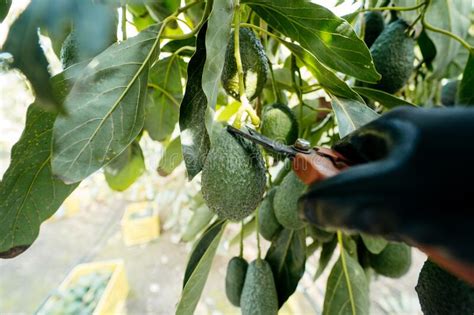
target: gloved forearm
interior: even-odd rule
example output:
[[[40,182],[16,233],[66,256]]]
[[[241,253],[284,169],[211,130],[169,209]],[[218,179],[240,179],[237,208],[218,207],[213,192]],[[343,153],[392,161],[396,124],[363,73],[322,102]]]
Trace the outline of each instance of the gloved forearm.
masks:
[[[337,151],[358,164],[336,176],[313,185],[300,201],[306,218],[311,222],[319,225],[347,228],[385,236],[392,239],[411,240],[416,243],[439,248],[463,261],[474,262],[474,205],[474,113],[474,109],[425,109],[403,108],[389,113],[341,140],[335,147]]]

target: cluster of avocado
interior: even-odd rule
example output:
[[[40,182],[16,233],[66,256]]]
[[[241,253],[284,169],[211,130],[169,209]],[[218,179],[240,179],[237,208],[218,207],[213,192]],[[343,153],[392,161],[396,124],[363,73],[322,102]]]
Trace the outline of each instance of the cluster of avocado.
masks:
[[[259,258],[249,264],[246,260],[241,257],[234,257],[229,262],[226,275],[226,294],[230,302],[235,306],[240,307],[243,315],[258,314],[277,314],[279,309],[277,292],[272,271],[268,262]]]
[[[366,86],[389,93],[395,93],[405,86],[409,79],[413,71],[415,58],[414,50],[415,46],[415,41],[410,33],[410,27],[404,20],[400,19],[393,21],[385,26],[383,15],[379,12],[370,12],[365,15],[365,32],[364,39],[370,50],[376,70],[381,74],[381,80],[376,84],[370,84]]]
[[[64,291],[56,293],[52,298],[54,302],[45,309],[40,310],[37,314],[60,315],[79,314],[84,315],[93,313],[107,285],[112,273],[94,272],[81,277],[78,281]]]

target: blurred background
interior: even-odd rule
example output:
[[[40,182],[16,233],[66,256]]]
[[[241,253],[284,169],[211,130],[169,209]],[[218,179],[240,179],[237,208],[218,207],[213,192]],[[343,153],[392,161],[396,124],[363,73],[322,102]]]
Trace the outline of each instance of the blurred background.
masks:
[[[0,261],[0,314],[31,314],[40,310],[57,292],[62,283],[86,270],[100,271],[108,269],[109,281],[115,280],[113,286],[107,286],[107,292],[116,305],[114,312],[120,314],[173,314],[180,296],[184,271],[193,242],[197,237],[188,224],[194,212],[204,206],[195,196],[199,188],[199,176],[191,182],[187,181],[183,164],[167,177],[161,177],[155,172],[164,148],[161,144],[152,140],[145,134],[139,142],[145,156],[146,170],[139,180],[123,193],[114,192],[108,187],[103,173],[99,172],[82,182],[53,217],[43,224],[38,239],[25,253],[13,259]],[[18,71],[0,72],[0,178],[8,167],[12,147],[19,138],[23,129],[27,108],[34,98],[28,84]],[[418,274],[426,256],[413,249],[413,262],[410,272],[402,278],[394,280],[381,277],[372,280],[370,290],[372,314],[421,314],[415,290]],[[229,224],[212,266],[211,272],[196,312],[198,314],[229,314],[240,313],[225,298],[224,282],[226,266],[229,259],[238,254],[239,224]],[[321,314],[326,281],[330,267],[324,274],[314,282],[313,277],[317,268],[317,254],[307,261],[306,273],[300,282],[297,291],[283,307],[281,314]],[[8,26],[30,1],[24,0],[15,0],[10,14],[0,26],[0,44],[4,41]],[[256,257],[255,236],[245,239],[245,255],[249,260]],[[354,8],[351,4],[339,6],[336,13],[342,15]],[[52,59],[52,72],[57,74],[61,70],[59,61]],[[327,6],[335,1],[317,1]],[[262,239],[265,250],[270,244]],[[50,49],[45,42],[45,50]]]

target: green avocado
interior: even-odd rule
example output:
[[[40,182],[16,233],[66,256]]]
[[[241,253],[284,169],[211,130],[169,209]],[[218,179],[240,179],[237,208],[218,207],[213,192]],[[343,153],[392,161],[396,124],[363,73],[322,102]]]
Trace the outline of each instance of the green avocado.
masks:
[[[367,47],[371,47],[374,42],[383,31],[385,27],[384,17],[381,12],[377,11],[372,11],[364,13],[365,25],[364,42],[366,43]]]
[[[459,80],[450,80],[442,87],[441,92],[441,103],[446,106],[454,106],[456,103],[456,98],[459,84]]]
[[[298,200],[302,194],[303,194],[307,187],[297,176],[294,172],[290,172],[285,177],[279,187],[278,187],[274,197],[273,204],[275,215],[279,223],[284,227],[288,229],[299,229],[304,227],[304,222],[300,219],[298,211]]]
[[[415,45],[415,41],[408,33],[408,24],[402,20],[397,20],[387,26],[375,41],[370,49],[376,69],[382,76],[381,80],[376,85],[368,85],[370,87],[384,91],[388,93],[395,93],[401,89],[407,82],[413,70],[413,66],[415,58],[414,49]]]
[[[288,106],[276,103],[276,104],[265,106],[263,111],[262,118],[261,133],[265,136],[281,143],[291,145],[295,142],[298,136],[298,123],[294,114]]]
[[[240,301],[242,315],[276,315],[278,312],[278,299],[273,274],[270,265],[265,260],[257,259],[250,264],[247,271]]]
[[[276,218],[274,211],[273,204],[273,199],[276,192],[276,188],[270,190],[265,197],[262,202],[258,210],[258,223],[260,235],[262,235],[266,240],[271,241],[275,235],[282,227]]]
[[[138,142],[133,142],[130,146],[125,149],[122,153],[115,158],[108,164],[104,168],[104,172],[105,178],[110,188],[117,191],[123,191],[129,188],[145,171],[145,166],[144,157],[140,146]]]
[[[263,46],[252,30],[245,28],[240,28],[239,35],[239,44],[244,76],[244,84],[246,95],[249,100],[255,99],[263,90],[269,70],[268,61]],[[234,98],[238,100],[240,99],[238,76],[237,71],[237,66],[234,54],[234,34],[231,35],[226,52],[225,62],[221,78],[223,86],[226,92]]]
[[[226,295],[230,302],[235,306],[239,307],[243,287],[248,267],[248,262],[244,258],[240,257],[233,257],[228,263],[225,281]]]
[[[419,276],[417,285],[415,288],[418,295],[421,308],[424,314],[433,314],[438,315],[450,314],[471,315],[474,311],[474,286],[471,286],[447,272],[428,259],[424,264]]]
[[[408,245],[401,243],[389,243],[378,255],[369,254],[369,264],[378,274],[392,278],[398,278],[402,276],[407,273],[411,264],[411,249]]]
[[[239,221],[251,214],[257,207],[261,201],[264,193],[266,180],[264,162],[261,154],[256,145],[246,140],[234,137],[224,127],[211,134],[211,140],[212,146],[208,154],[204,164],[201,179],[202,193],[205,200],[210,209],[223,219],[228,219],[232,221]]]

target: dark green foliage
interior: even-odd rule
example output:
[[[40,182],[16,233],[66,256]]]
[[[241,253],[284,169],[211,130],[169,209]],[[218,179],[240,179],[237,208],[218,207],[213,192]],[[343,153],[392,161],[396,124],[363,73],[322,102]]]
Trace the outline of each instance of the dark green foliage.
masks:
[[[441,90],[441,103],[446,106],[454,106],[456,103],[456,97],[458,89],[459,84],[459,80],[451,80],[444,85]]]
[[[308,225],[307,229],[308,233],[313,239],[323,243],[329,242],[334,238],[335,234],[334,232],[330,232],[325,230],[321,228],[319,228],[314,225]]]
[[[276,218],[274,211],[273,204],[273,200],[276,190],[277,189],[271,189],[267,194],[263,200],[259,208],[259,212],[258,221],[260,235],[261,235],[267,240],[271,241],[277,232],[281,230],[282,227]]]
[[[376,69],[382,75],[382,79],[377,84],[369,86],[390,93],[394,93],[400,90],[407,82],[412,72],[415,57],[414,52],[415,41],[408,33],[408,26],[406,22],[402,20],[398,20],[388,25],[373,44],[370,50],[373,58]]]
[[[365,25],[364,41],[368,47],[371,47],[374,42],[383,31],[385,27],[384,18],[381,12],[377,11],[373,11],[369,12],[364,13]]]
[[[12,0],[3,0],[1,1],[0,2],[0,23],[2,22],[7,15],[9,11],[10,7],[12,3]]]
[[[265,260],[257,259],[250,264],[248,268],[242,292],[240,304],[241,306],[242,315],[276,315],[278,312],[278,300],[272,271],[269,264]]]
[[[262,116],[261,133],[265,136],[281,143],[290,145],[294,143],[298,136],[298,122],[294,114],[287,105],[276,103],[265,107]],[[274,152],[268,152],[273,156],[274,156]]]
[[[266,180],[264,163],[260,152],[255,144],[249,142],[233,136],[223,127],[212,135],[212,146],[204,165],[202,175],[202,190],[203,196],[209,208],[223,218],[235,221],[242,220],[256,209],[262,198],[264,193]]]
[[[424,264],[419,276],[418,283],[415,289],[418,295],[421,307],[424,314],[437,315],[453,314],[462,315],[470,315],[474,313],[474,287],[466,283],[447,272],[428,259]]]
[[[402,276],[407,273],[411,264],[411,249],[408,245],[401,243],[389,243],[381,253],[377,255],[369,254],[370,266],[379,274],[389,277],[394,278],[398,278]]]
[[[264,87],[269,70],[268,61],[263,46],[252,30],[245,28],[240,28],[239,39],[240,51],[244,76],[244,83],[247,99],[252,100],[260,94]],[[227,93],[239,101],[240,95],[236,61],[234,55],[234,34],[232,34],[227,47],[225,62],[221,78],[223,86]]]
[[[225,281],[226,295],[230,302],[235,306],[239,307],[243,287],[248,267],[248,262],[244,258],[240,257],[233,257],[228,263]]]
[[[304,226],[304,222],[300,219],[298,211],[298,200],[305,190],[306,186],[296,175],[294,172],[290,172],[283,180],[275,193],[274,202],[273,201],[275,215],[280,224],[287,229],[299,229]]]

